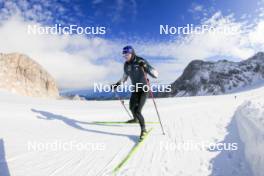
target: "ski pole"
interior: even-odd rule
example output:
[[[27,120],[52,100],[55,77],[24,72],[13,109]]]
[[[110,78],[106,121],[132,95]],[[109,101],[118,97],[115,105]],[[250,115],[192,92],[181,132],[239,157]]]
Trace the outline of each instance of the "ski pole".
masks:
[[[124,103],[124,99],[123,101],[118,95],[114,89],[115,96],[119,99],[119,100],[127,113],[130,118],[130,119],[134,119],[133,118],[126,107]]]
[[[162,124],[159,112],[157,108],[157,107],[154,97],[153,92],[151,90],[150,83],[148,79],[147,80],[147,76],[145,72],[143,67],[141,67],[144,74],[145,81],[147,82],[149,89],[150,87],[150,92],[154,105],[156,111],[159,121],[163,134],[164,136],[165,134],[164,129]]]

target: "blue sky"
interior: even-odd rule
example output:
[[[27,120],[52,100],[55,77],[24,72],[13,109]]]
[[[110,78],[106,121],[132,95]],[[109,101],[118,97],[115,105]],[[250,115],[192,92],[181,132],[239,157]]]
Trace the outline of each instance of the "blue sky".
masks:
[[[138,1],[134,0],[129,0],[125,1],[121,0],[96,0],[92,1],[79,0],[73,1],[69,4],[65,3],[68,7],[66,8],[73,8],[76,4],[83,16],[80,18],[77,17],[75,21],[83,25],[91,24],[96,26],[96,24],[106,26],[109,30],[107,37],[138,37],[146,39],[163,39],[164,36],[159,35],[159,24],[166,24],[174,26],[181,26],[188,23],[195,24],[199,24],[202,19],[211,16],[217,11],[221,11],[223,15],[227,15],[233,13],[237,21],[243,14],[257,15],[253,12],[258,8],[258,0],[234,0],[230,1],[220,0],[207,0],[209,1],[200,0],[196,1],[192,0],[142,0]],[[74,14],[68,14],[74,16]]]
[[[70,1],[66,0],[50,1],[47,6],[44,0],[42,5],[40,1],[28,0],[29,7],[34,8],[34,5],[41,5],[43,12],[48,11],[52,13],[52,18],[38,20],[46,24],[62,23],[69,24],[74,23],[83,26],[95,25],[106,26],[107,28],[107,35],[102,36],[106,38],[115,38],[126,37],[130,39],[136,38],[142,38],[146,40],[154,39],[159,40],[168,39],[167,36],[163,36],[159,35],[159,24],[166,24],[174,26],[183,26],[187,24],[200,24],[201,20],[209,17],[218,11],[221,11],[223,15],[233,14],[237,21],[244,15],[247,14],[253,17],[257,15],[256,11],[259,5],[259,0],[197,0],[125,0],[76,0]],[[3,6],[4,0],[1,0],[0,7]],[[22,10],[24,5],[18,5]],[[18,0],[16,4],[20,4]]]
[[[144,57],[160,71],[160,77],[156,82],[169,83],[177,79],[189,62],[195,59],[216,61],[222,59],[237,61],[246,59],[259,51],[264,51],[264,0],[184,0],[180,1],[172,0],[76,0],[55,0],[51,1],[43,0],[36,1],[32,0],[0,0],[0,44],[1,52],[20,52],[28,55],[45,67],[55,78],[61,88],[80,88],[90,86],[94,81],[112,82],[120,78],[122,74],[122,65],[124,61],[121,54],[121,50],[124,45],[130,44],[134,46],[138,54]],[[107,26],[106,35],[73,35],[69,36],[59,35],[29,35],[26,31],[28,25],[51,26],[57,23],[65,25],[76,24],[80,26]],[[190,23],[199,26],[206,24],[217,29],[222,27],[229,28],[234,27],[238,29],[237,33],[230,35],[205,33],[201,35],[194,34],[181,36],[175,35],[159,35],[159,25],[180,26],[185,26]]]

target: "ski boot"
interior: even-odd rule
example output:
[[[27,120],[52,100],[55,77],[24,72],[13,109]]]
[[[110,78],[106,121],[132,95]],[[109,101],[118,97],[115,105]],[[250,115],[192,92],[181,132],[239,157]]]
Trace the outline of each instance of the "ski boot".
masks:
[[[130,120],[129,120],[125,123],[138,123],[139,122],[138,119],[132,119]]]
[[[139,142],[142,142],[140,141],[144,140],[145,137],[147,133],[147,131],[148,130],[145,129],[141,130],[141,133],[139,138]]]

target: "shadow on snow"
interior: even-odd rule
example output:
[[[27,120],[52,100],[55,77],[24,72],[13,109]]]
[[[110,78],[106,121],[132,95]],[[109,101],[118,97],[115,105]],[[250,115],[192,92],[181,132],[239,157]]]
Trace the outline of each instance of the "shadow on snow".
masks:
[[[245,150],[243,142],[240,139],[235,117],[233,117],[231,121],[226,128],[228,133],[225,137],[223,141],[222,141],[217,144],[224,144],[228,150],[223,150],[219,151],[220,153],[214,158],[209,162],[212,164],[212,171],[211,176],[252,176],[252,172],[245,158],[245,154],[244,150]],[[233,148],[234,147],[230,147],[232,143],[236,143],[237,149],[238,150],[229,150]],[[212,152],[217,152],[217,150],[208,150]]]
[[[0,139],[0,176],[10,176],[9,170],[5,156],[5,152],[4,143],[3,139]]]
[[[117,133],[110,132],[98,130],[90,129],[82,127],[80,124],[93,125],[108,126],[110,125],[98,124],[91,123],[89,122],[79,121],[65,116],[56,114],[50,112],[33,109],[31,109],[31,111],[39,114],[37,117],[37,118],[47,120],[59,120],[63,122],[67,125],[79,130],[85,131],[89,132],[102,134],[115,136],[128,137],[128,138],[136,143],[138,140],[138,136],[134,135],[129,135]],[[40,115],[42,116],[39,116]]]

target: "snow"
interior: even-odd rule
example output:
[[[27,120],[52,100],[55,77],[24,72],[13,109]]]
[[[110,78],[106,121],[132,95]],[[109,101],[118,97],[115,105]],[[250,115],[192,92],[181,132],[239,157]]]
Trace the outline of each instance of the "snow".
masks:
[[[245,149],[246,159],[250,165],[253,172],[255,176],[262,176],[263,174],[264,158],[264,149],[263,151],[264,145],[264,104],[263,97],[261,101],[261,99],[254,99],[256,100],[246,102],[242,105],[238,109],[235,115],[236,119],[239,129],[239,133],[242,140],[245,144]]]
[[[113,170],[128,153],[138,140],[140,129],[137,124],[126,125],[120,124],[94,124],[93,121],[123,121],[128,120],[126,112],[122,108],[119,101],[77,101],[42,99],[24,97],[0,91],[0,176],[8,176],[48,176],[90,176],[112,175]],[[148,124],[147,128],[155,128],[145,142],[120,170],[117,175],[134,176],[160,176],[164,175],[191,176],[202,176],[206,175],[221,176],[251,176],[253,171],[256,175],[263,162],[256,163],[251,161],[257,152],[263,156],[259,147],[263,144],[263,126],[259,122],[263,116],[247,116],[237,116],[233,113],[245,114],[236,108],[246,100],[256,100],[264,97],[264,88],[257,88],[255,90],[227,95],[216,96],[169,98],[156,99],[164,127],[166,135],[162,135],[159,124]],[[151,100],[149,98],[143,111],[146,121],[157,121],[157,116]],[[224,144],[233,146],[228,150],[217,149],[208,145]],[[252,130],[249,123],[243,126],[245,120],[252,120]],[[129,101],[125,101],[126,107]],[[253,106],[257,109],[261,107]],[[254,141],[254,145],[249,143]],[[241,119],[241,123],[237,123]]]

